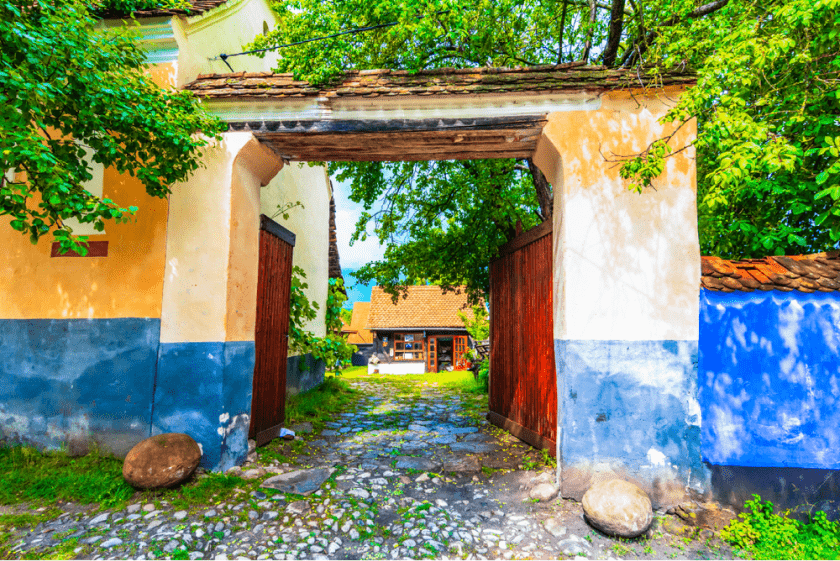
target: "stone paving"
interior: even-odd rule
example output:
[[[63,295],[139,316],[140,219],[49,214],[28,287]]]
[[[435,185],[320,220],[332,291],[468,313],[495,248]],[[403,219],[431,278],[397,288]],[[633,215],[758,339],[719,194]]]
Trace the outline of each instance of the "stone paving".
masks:
[[[145,504],[135,503],[120,511],[95,513],[87,509],[72,508],[21,537],[11,550],[18,555],[51,547],[76,536],[79,544],[69,555],[82,558],[267,559],[400,559],[407,558],[518,559],[522,558],[681,559],[729,558],[733,554],[707,530],[692,539],[675,517],[660,515],[645,539],[631,541],[610,539],[586,526],[579,503],[560,499],[540,500],[530,497],[539,484],[554,484],[554,470],[544,464],[542,454],[484,421],[486,396],[465,395],[424,385],[406,393],[390,383],[353,382],[364,395],[355,411],[338,416],[319,434],[305,434],[312,426],[297,426],[307,444],[292,464],[259,460],[263,453],[250,455],[252,462],[232,471],[250,485],[238,490],[234,500],[177,511],[165,501]]]

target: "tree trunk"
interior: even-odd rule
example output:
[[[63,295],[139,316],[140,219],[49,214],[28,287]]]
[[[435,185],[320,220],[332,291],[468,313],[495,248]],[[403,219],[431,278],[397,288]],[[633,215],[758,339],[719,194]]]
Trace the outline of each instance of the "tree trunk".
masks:
[[[527,161],[532,177],[537,196],[542,221],[550,220],[553,215],[553,193],[551,184],[547,180],[539,168],[533,162],[530,158]]]
[[[625,0],[613,0],[611,12],[607,45],[606,46],[603,57],[603,64],[607,67],[614,67],[623,29],[623,20]]]

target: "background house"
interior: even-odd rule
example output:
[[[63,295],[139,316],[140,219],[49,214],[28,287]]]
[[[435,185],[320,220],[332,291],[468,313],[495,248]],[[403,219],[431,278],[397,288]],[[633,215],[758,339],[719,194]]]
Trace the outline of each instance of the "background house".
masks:
[[[351,321],[342,328],[342,334],[346,334],[347,342],[357,346],[358,350],[352,357],[352,366],[366,366],[373,352],[373,335],[371,331],[366,328],[368,321],[371,303],[369,302],[355,302],[352,311]]]
[[[378,372],[384,374],[421,374],[427,372],[436,372],[451,367],[457,369],[467,369],[466,351],[474,345],[457,313],[462,312],[472,319],[472,312],[467,303],[467,295],[462,287],[446,293],[438,286],[410,286],[404,299],[401,295],[396,302],[379,286],[372,289],[369,318],[366,326],[373,334],[374,355],[379,362],[368,366],[368,373]]]

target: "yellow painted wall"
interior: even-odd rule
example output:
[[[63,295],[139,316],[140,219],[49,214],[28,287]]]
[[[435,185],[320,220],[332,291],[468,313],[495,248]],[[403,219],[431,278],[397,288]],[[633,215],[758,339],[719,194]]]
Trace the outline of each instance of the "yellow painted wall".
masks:
[[[159,64],[149,67],[148,72],[155,83],[162,87],[166,87],[168,86],[175,87],[177,78],[178,66],[177,62],[168,62]]]
[[[109,241],[108,257],[101,258],[50,258],[51,237],[44,237],[36,247],[8,225],[12,218],[0,216],[0,241],[5,249],[1,267],[0,289],[7,297],[0,299],[0,317],[10,319],[39,318],[70,318],[161,317],[161,308],[182,297],[169,290],[167,304],[163,304],[165,270],[169,278],[211,268],[205,261],[239,259],[238,255],[220,255],[212,237],[204,241],[208,256],[192,256],[190,270],[178,269],[177,262],[184,256],[176,252],[167,263],[167,219],[179,222],[182,216],[193,218],[197,208],[204,208],[209,216],[227,212],[213,235],[224,247],[223,253],[229,253],[228,234],[220,230],[230,219],[232,168],[237,152],[229,153],[218,147],[206,155],[209,170],[200,170],[187,184],[172,186],[177,207],[169,218],[169,201],[148,196],[140,182],[128,175],[122,176],[112,169],[104,170],[102,196],[110,198],[123,206],[138,206],[137,221],[126,224],[106,223],[105,234],[90,235],[91,241]],[[224,71],[225,67],[208,63],[207,58],[224,51],[232,53],[263,30],[263,22],[273,26],[273,17],[265,0],[231,0],[224,8],[191,18],[172,18],[170,22],[178,42],[178,59],[153,65],[148,72],[159,86],[175,87],[195,78],[199,72]],[[246,291],[229,315],[224,294],[232,296],[245,277],[237,277],[236,268],[245,265],[236,262],[231,287],[227,286],[227,269],[208,273],[206,286],[199,288],[181,282],[185,300],[196,305],[187,313],[168,314],[164,341],[245,340],[253,340],[253,303],[247,313],[243,310],[250,293]],[[239,170],[235,190],[241,194],[233,211],[238,221],[243,213],[253,215],[259,204],[259,192],[250,193],[252,171]],[[169,243],[173,250],[189,252],[189,235],[195,228],[187,224]],[[242,57],[242,70],[268,70],[273,58]],[[234,236],[244,235],[243,243],[251,243],[257,234],[249,223],[247,235],[235,229]],[[214,198],[209,194],[220,189],[226,192],[225,202]],[[196,324],[189,328],[183,326],[193,320]],[[230,323],[230,338],[225,334]],[[194,194],[195,201],[186,200]]]
[[[301,267],[307,275],[305,282],[309,285],[306,294],[310,301],[317,302],[320,306],[317,317],[308,323],[307,328],[316,336],[325,336],[325,306],[328,290],[329,275],[328,266],[329,238],[329,205],[331,189],[325,168],[292,163],[284,168],[268,185],[261,190],[261,212],[285,227],[296,235],[296,244],[294,248],[294,265]],[[286,221],[282,216],[275,216],[278,205],[301,200],[305,208],[297,207],[289,211],[289,217]]]
[[[614,155],[641,153],[650,142],[669,133],[674,127],[657,123],[679,92],[670,92],[671,101],[619,92],[604,96],[600,110],[550,114],[534,158],[555,188],[554,264],[555,304],[555,339],[586,340],[698,340],[700,259],[696,212],[695,162],[692,148],[668,158],[665,173],[640,195],[627,190],[628,181],[620,178]],[[682,148],[697,134],[693,123],[680,130],[670,145]]]
[[[52,238],[45,235],[36,246],[30,243],[29,238],[11,229],[11,217],[0,217],[0,243],[4,249],[0,269],[0,319],[30,319],[160,317],[167,211],[167,201],[149,196],[139,181],[127,175],[121,175],[112,169],[105,169],[103,194],[123,206],[139,206],[136,221],[126,224],[106,223],[106,235],[91,236],[91,240],[109,242],[108,256],[96,258],[82,257],[50,257]]]
[[[0,263],[0,290],[6,297],[0,299],[0,319],[125,318],[160,318],[161,311],[168,205],[168,200],[149,196],[141,182],[127,174],[119,174],[114,168],[106,168],[102,175],[102,197],[111,199],[123,207],[138,206],[136,220],[125,224],[106,221],[105,232],[89,235],[90,241],[109,241],[108,257],[51,257],[52,235],[44,236],[35,247],[28,238],[10,228],[11,217],[0,217],[0,242],[4,248],[4,258]],[[176,64],[166,63],[150,68],[149,72],[154,81],[161,86],[174,84]]]

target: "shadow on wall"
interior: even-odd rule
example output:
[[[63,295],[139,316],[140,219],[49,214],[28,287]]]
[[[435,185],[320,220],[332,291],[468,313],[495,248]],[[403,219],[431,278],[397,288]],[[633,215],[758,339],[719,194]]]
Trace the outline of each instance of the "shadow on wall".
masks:
[[[699,395],[703,416],[701,443],[703,459],[713,465],[713,491],[722,501],[741,503],[755,492],[786,509],[829,500],[840,501],[840,393],[840,293],[768,292],[739,292],[727,293],[703,290],[701,296]]]
[[[725,466],[710,465],[714,499],[722,503],[740,507],[755,494],[759,494],[763,500],[769,500],[780,510],[791,509],[795,517],[804,520],[817,511],[825,511],[828,519],[835,521],[840,520],[840,471],[820,469]]]
[[[696,380],[698,354],[697,325],[700,260],[694,182],[694,163],[687,152],[670,160],[663,176],[641,195],[629,191],[619,175],[620,166],[603,158],[639,152],[651,141],[668,132],[656,119],[668,109],[657,100],[616,99],[604,99],[602,110],[551,117],[546,134],[555,145],[561,168],[555,172],[555,243],[554,247],[555,347],[557,374],[560,474],[563,497],[579,498],[594,481],[616,475],[633,479],[650,495],[656,507],[680,503],[689,495],[710,495],[710,474],[700,457],[700,418]],[[688,143],[693,130],[681,130],[677,143]]]
[[[310,390],[318,386],[324,381],[326,368],[323,360],[319,360],[314,359],[310,352],[305,355],[293,356],[288,357],[287,362],[287,368],[286,389],[287,396],[296,395]]]

